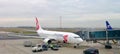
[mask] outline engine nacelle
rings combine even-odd
[[[44,39],[43,42],[46,43],[50,44],[51,42],[51,40],[47,38],[48,39]]]
[[[46,43],[50,44],[52,41],[53,40],[46,38],[48,39],[44,39],[43,42]]]

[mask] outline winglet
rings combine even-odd
[[[106,21],[106,26],[107,28],[105,29],[112,30],[112,28],[108,21]]]
[[[40,27],[39,22],[36,16],[36,30],[42,30],[41,25]]]

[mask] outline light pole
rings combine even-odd
[[[60,16],[60,29],[62,29],[62,16]]]

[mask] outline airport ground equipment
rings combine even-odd
[[[43,50],[46,51],[48,50],[48,45],[47,44],[43,44],[42,47]]]
[[[50,44],[51,51],[52,50],[59,50],[59,45],[55,44]]]
[[[108,40],[105,44],[105,48],[108,49],[112,49],[112,47],[111,42],[110,44]]]
[[[114,39],[112,40],[115,45],[116,43],[117,45],[118,41]]]
[[[36,46],[32,48],[32,51],[35,52],[42,51],[42,45],[38,44]]]
[[[112,46],[110,45],[105,45],[105,48],[108,49],[112,49]]]
[[[89,48],[85,50],[84,49],[83,54],[99,54],[99,50],[95,48]]]
[[[48,49],[48,45],[44,44],[36,44],[36,46],[32,48],[32,51],[35,52],[43,51],[47,51]]]

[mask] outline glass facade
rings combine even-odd
[[[93,31],[95,32],[90,32],[89,35],[90,39],[106,39],[106,31]],[[108,31],[108,35],[109,39],[119,39],[120,41],[120,30],[110,30],[112,31]]]

